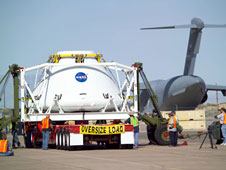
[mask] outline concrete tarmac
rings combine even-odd
[[[69,169],[80,170],[115,170],[119,169],[128,170],[138,169],[147,170],[213,170],[225,170],[226,154],[226,146],[217,146],[217,149],[211,149],[208,137],[200,150],[199,148],[204,136],[200,138],[191,139],[187,139],[188,146],[184,146],[172,147],[164,146],[148,145],[148,140],[146,136],[146,132],[141,131],[140,136],[140,145],[138,149],[130,149],[132,150],[124,149],[106,149],[92,145],[81,150],[68,151],[52,149],[47,150],[37,149],[14,149],[15,155],[10,157],[0,157],[0,170],[30,170],[61,169],[65,170]],[[179,140],[179,144],[181,144],[186,140]]]

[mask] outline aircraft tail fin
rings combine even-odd
[[[197,26],[197,28],[194,27],[190,28],[190,34],[188,44],[186,57],[184,71],[183,75],[192,75],[194,74],[194,70],[195,66],[196,56],[199,52],[200,45],[202,32],[202,28],[204,27],[204,23],[200,20],[197,20],[197,18],[193,18],[191,22],[192,24],[196,24]],[[199,28],[198,26],[199,23]]]
[[[185,63],[184,71],[184,75],[193,75],[195,66],[196,56],[199,52],[199,49],[201,40],[202,30],[204,27],[207,28],[226,28],[226,24],[222,25],[208,24],[204,24],[202,20],[198,18],[194,18],[191,20],[191,24],[185,25],[166,26],[162,27],[157,27],[141,28],[141,30],[156,29],[167,29],[186,28],[190,28],[190,35],[188,45],[186,58]]]

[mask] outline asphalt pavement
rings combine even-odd
[[[108,149],[95,145],[91,145],[85,148],[71,151],[58,150],[54,149],[45,150],[39,149],[27,149],[23,148],[14,150],[15,155],[10,157],[0,157],[0,170],[30,170],[61,169],[65,170],[69,169],[80,170],[117,170],[121,169],[126,170],[140,169],[145,170],[194,170],[225,170],[226,152],[226,146],[217,146],[217,149],[210,148],[210,142],[208,138],[205,141],[203,147],[199,149],[204,137],[183,140],[179,140],[179,144],[182,144],[185,140],[188,144],[187,146],[179,145],[181,146],[174,147],[151,145],[148,144],[148,140],[146,136],[146,132],[141,128],[139,139],[140,145],[138,149]],[[20,140],[22,140],[22,136],[20,136]]]

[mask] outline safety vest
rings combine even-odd
[[[0,140],[0,152],[5,153],[7,152],[7,144],[8,140]]]
[[[44,118],[42,121],[42,129],[48,129],[49,127],[49,118]]]
[[[224,113],[224,117],[223,124],[226,124],[226,113]]]
[[[169,124],[171,120],[172,118],[174,122],[173,124],[173,128],[176,128],[177,122],[176,118],[175,117],[171,117],[168,122],[167,127],[169,127]]]
[[[138,121],[137,117],[133,116],[135,117],[130,117],[130,124],[134,126],[132,127],[135,127],[139,125],[139,121]]]

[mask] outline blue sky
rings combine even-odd
[[[189,24],[194,16],[200,18],[207,24],[226,24],[226,1],[222,0],[212,1],[214,0],[172,0],[168,1],[158,0],[95,0],[41,0],[37,1],[33,0],[0,0],[0,19],[1,23],[0,32],[0,51],[1,55],[0,70],[0,74],[4,74],[7,70],[9,65],[15,63],[23,67],[28,67],[41,64],[47,61],[49,55],[58,51],[67,50],[92,50],[102,53],[106,61],[115,61],[123,64],[130,65],[137,61],[144,63],[144,69],[150,80],[161,79],[167,79],[174,76],[183,74],[184,65],[189,33],[188,29],[140,31],[141,27]],[[203,78],[207,84],[213,84],[226,85],[226,73],[225,69],[226,59],[226,29],[212,29],[203,29],[200,51],[196,60],[195,74]],[[220,93],[220,102],[226,101]],[[211,100],[215,103],[215,98],[212,94]]]

